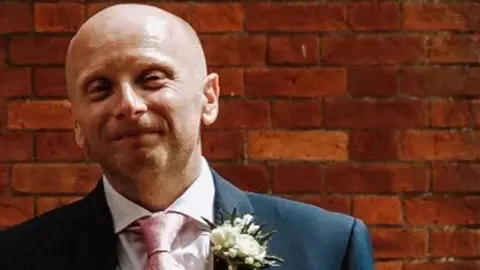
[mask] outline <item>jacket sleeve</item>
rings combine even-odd
[[[370,234],[366,226],[363,221],[359,219],[355,219],[353,224],[347,249],[342,266],[342,270],[374,270],[375,268],[374,256]]]

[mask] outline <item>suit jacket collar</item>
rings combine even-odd
[[[214,178],[215,190],[214,206],[215,210],[215,222],[218,223],[220,222],[221,214],[223,213],[227,214],[232,213],[235,208],[238,215],[248,214],[246,213],[253,214],[253,208],[248,198],[243,191],[240,190],[224,179],[217,173],[212,169],[213,180]]]
[[[118,257],[116,244],[117,240],[114,232],[113,221],[111,214],[106,201],[103,184],[101,180],[89,195],[84,199],[86,213],[78,216],[88,217],[77,220],[87,236],[90,236],[80,240],[86,244],[79,252],[86,253],[77,257],[86,258],[91,258],[91,267],[88,269],[115,269],[118,263]],[[253,208],[248,198],[245,193],[221,177],[218,173],[211,169],[214,181],[215,189],[214,205],[215,221],[218,225],[220,221],[221,213],[232,213],[234,209],[241,215],[249,213],[253,215]],[[227,269],[226,263],[218,258],[215,258],[214,270],[220,270]]]
[[[214,181],[215,187],[214,210],[215,208],[215,223],[220,224],[222,215],[228,214],[232,213],[235,208],[237,215],[254,214],[253,208],[248,198],[244,192],[234,186],[224,179],[217,173],[212,169],[212,173]],[[214,257],[215,262],[214,265],[214,270],[228,270],[228,264],[223,260],[217,257]],[[240,267],[239,270],[243,270]]]
[[[86,215],[88,216],[82,224],[89,236],[86,240],[88,241],[88,246],[84,247],[84,251],[88,254],[84,257],[88,258],[92,258],[91,269],[115,269],[118,263],[117,245],[117,238],[114,229],[112,217],[106,201],[103,183],[100,180],[93,190],[85,199],[86,207],[87,211]]]

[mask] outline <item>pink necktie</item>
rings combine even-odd
[[[178,264],[171,254],[171,247],[182,226],[186,222],[187,217],[179,213],[173,212],[169,212],[165,213],[161,213],[155,214],[149,217],[137,220],[134,224],[138,226],[138,230],[144,238],[147,252],[147,261],[146,270],[182,270],[185,268]]]

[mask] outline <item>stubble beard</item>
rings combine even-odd
[[[156,175],[162,175],[166,176],[175,173],[182,173],[187,165],[192,155],[199,145],[199,139],[183,143],[173,143],[156,146],[151,149],[136,149],[132,151],[124,152],[120,149],[110,150],[103,147],[96,147],[91,144],[87,140],[85,144],[85,152],[90,161],[97,163],[101,166],[105,174],[118,178],[128,180],[126,179],[150,178]]]

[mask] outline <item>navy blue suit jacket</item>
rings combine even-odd
[[[269,244],[269,253],[284,258],[284,262],[280,267],[270,268],[281,270],[370,270],[374,269],[373,253],[368,230],[361,220],[342,214],[330,212],[316,207],[271,196],[240,191],[212,170],[216,189],[215,204],[216,213],[229,212],[236,208],[239,213],[253,213],[258,223],[268,223],[267,228],[278,230]],[[113,223],[104,194],[101,180],[94,190],[83,199],[71,204],[54,210],[7,230],[0,232],[0,270],[36,269],[49,270],[78,270],[82,269],[103,270],[114,270],[118,262],[116,246],[116,236],[113,230]],[[224,262],[216,259],[215,270],[227,269]],[[216,219],[221,218],[217,214]]]

